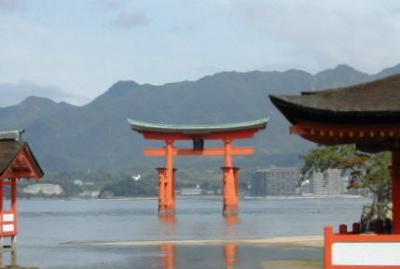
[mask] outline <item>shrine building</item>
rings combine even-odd
[[[400,268],[400,216],[400,75],[395,75],[386,78],[343,88],[304,92],[300,95],[269,96],[273,103],[291,123],[290,132],[318,144],[327,145],[355,144],[360,151],[374,153],[382,151],[390,151],[392,155],[391,173],[393,208],[392,234],[360,234],[359,224],[354,224],[352,230],[348,231],[346,225],[341,225],[338,233],[334,233],[331,226],[325,227],[325,269],[378,268]]]

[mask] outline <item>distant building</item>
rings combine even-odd
[[[180,195],[185,196],[192,196],[201,195],[202,193],[202,189],[200,188],[181,188],[180,193]]]
[[[312,193],[316,195],[335,195],[342,194],[346,192],[346,179],[342,175],[342,170],[338,169],[329,169],[322,173],[320,172],[314,172],[311,177],[310,180],[311,185]]]
[[[23,193],[33,195],[38,195],[55,196],[63,194],[63,189],[60,185],[56,184],[33,184],[23,188]]]
[[[73,179],[73,184],[76,185],[80,186],[83,185],[83,181],[79,179],[75,179],[74,181]]]
[[[300,177],[300,168],[296,167],[273,167],[275,168],[261,169],[256,171],[252,176],[250,191],[250,196],[276,196],[295,195],[299,194],[298,188],[298,184]]]
[[[100,194],[100,191],[84,191],[79,194],[80,199],[81,198],[90,199],[98,198]]]

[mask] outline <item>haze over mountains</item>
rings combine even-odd
[[[142,154],[145,146],[158,144],[147,142],[138,134],[131,131],[127,122],[128,117],[139,120],[166,123],[216,123],[242,121],[266,117],[271,118],[267,128],[250,143],[257,146],[257,153],[251,157],[239,158],[237,163],[249,166],[292,165],[300,163],[298,156],[313,145],[295,136],[289,135],[287,122],[272,105],[268,98],[268,94],[294,94],[302,91],[345,86],[372,80],[394,74],[400,73],[400,64],[372,75],[361,72],[345,65],[340,65],[335,68],[323,71],[314,75],[300,70],[290,70],[283,72],[270,71],[234,72],[224,72],[202,78],[196,81],[185,81],[156,86],[145,84],[140,85],[132,81],[119,81],[103,94],[84,106],[74,106],[63,102],[57,103],[47,98],[29,97],[18,105],[0,108],[0,129],[26,129],[25,135],[43,167],[48,171],[126,170],[148,168],[163,164],[161,159],[147,158]],[[221,159],[217,165],[223,164]],[[192,161],[186,160],[187,165]]]

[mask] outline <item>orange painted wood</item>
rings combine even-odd
[[[230,139],[225,139],[224,141],[224,145],[225,163],[225,167],[232,167],[233,165],[233,158],[232,160],[233,149],[232,140]],[[233,178],[233,175],[232,176]]]
[[[34,162],[33,158],[26,149],[25,149],[18,153],[18,155],[10,165],[5,173],[1,175],[3,179],[4,178],[35,178],[37,179],[41,177],[41,172],[31,164],[35,163]]]
[[[330,267],[324,267],[324,269],[395,269],[393,268],[399,269],[400,267],[400,266],[394,265],[382,265],[384,266],[376,265],[333,265]]]
[[[164,168],[156,168],[159,174],[159,199],[158,212],[160,212],[164,211],[165,208],[166,210],[166,206],[165,189],[165,183],[166,169]]]
[[[203,150],[183,149],[175,149],[174,154],[175,155],[181,156],[188,155],[205,155],[203,156],[212,155],[225,155],[225,149],[223,148],[207,148]],[[235,147],[233,146],[231,150],[231,155],[250,155],[255,153],[255,148],[253,147]],[[165,156],[166,154],[166,149],[164,148],[148,148],[150,149],[145,149],[145,155],[150,156]]]
[[[161,168],[157,169],[159,172],[160,183],[159,194],[159,207],[158,211],[159,215],[175,215],[175,178],[174,159],[174,150],[175,152],[174,144],[174,140],[167,140],[165,150],[165,168]]]
[[[224,144],[225,166],[221,169],[223,169],[223,190],[224,194],[223,203],[224,201],[223,208],[223,215],[238,215],[238,204],[239,202],[237,186],[237,173],[233,165],[233,157],[232,159],[233,151],[232,139],[224,139]]]
[[[18,232],[18,216],[17,197],[17,178],[12,178],[11,181],[12,182],[11,187],[11,209],[14,213],[14,234],[15,236]]]
[[[396,234],[358,234],[360,235],[350,234],[343,235],[339,234],[334,234],[334,241],[337,242],[400,242],[400,235]]]
[[[328,226],[324,228],[324,238],[325,236],[324,245],[324,269],[332,269],[332,254],[333,234],[333,228],[332,226]]]
[[[34,178],[37,176],[33,173],[28,171],[15,172],[16,171],[12,172],[7,172],[3,174],[3,178],[9,178],[13,177],[20,178]]]
[[[0,191],[1,208],[0,211],[0,236],[14,236],[17,234],[18,230],[18,220],[17,197],[17,178],[12,178],[6,181],[5,181],[4,178],[0,179],[1,184]],[[11,202],[10,209],[4,209],[4,191],[3,187],[4,183],[11,186],[10,190],[10,194]],[[13,231],[4,231],[3,233],[3,225],[6,225],[9,224],[13,225]],[[13,216],[13,220],[11,221],[4,220],[3,217],[4,214],[12,214]]]
[[[4,179],[2,178],[0,178],[0,212],[3,211],[4,203]]]
[[[308,140],[323,144],[345,143],[355,143],[359,141],[378,141],[392,145],[393,143],[393,139],[400,139],[400,125],[362,125],[338,124],[329,124],[306,122],[302,122],[290,127],[290,132],[301,136]]]

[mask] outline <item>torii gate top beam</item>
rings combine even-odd
[[[209,125],[192,125],[182,124],[178,125],[170,124],[162,124],[152,123],[128,119],[128,121],[132,129],[142,134],[146,139],[165,140],[169,139],[178,140],[209,139],[236,139],[251,138],[258,131],[266,128],[268,120],[267,118],[257,119],[259,120],[233,123],[229,123]]]

